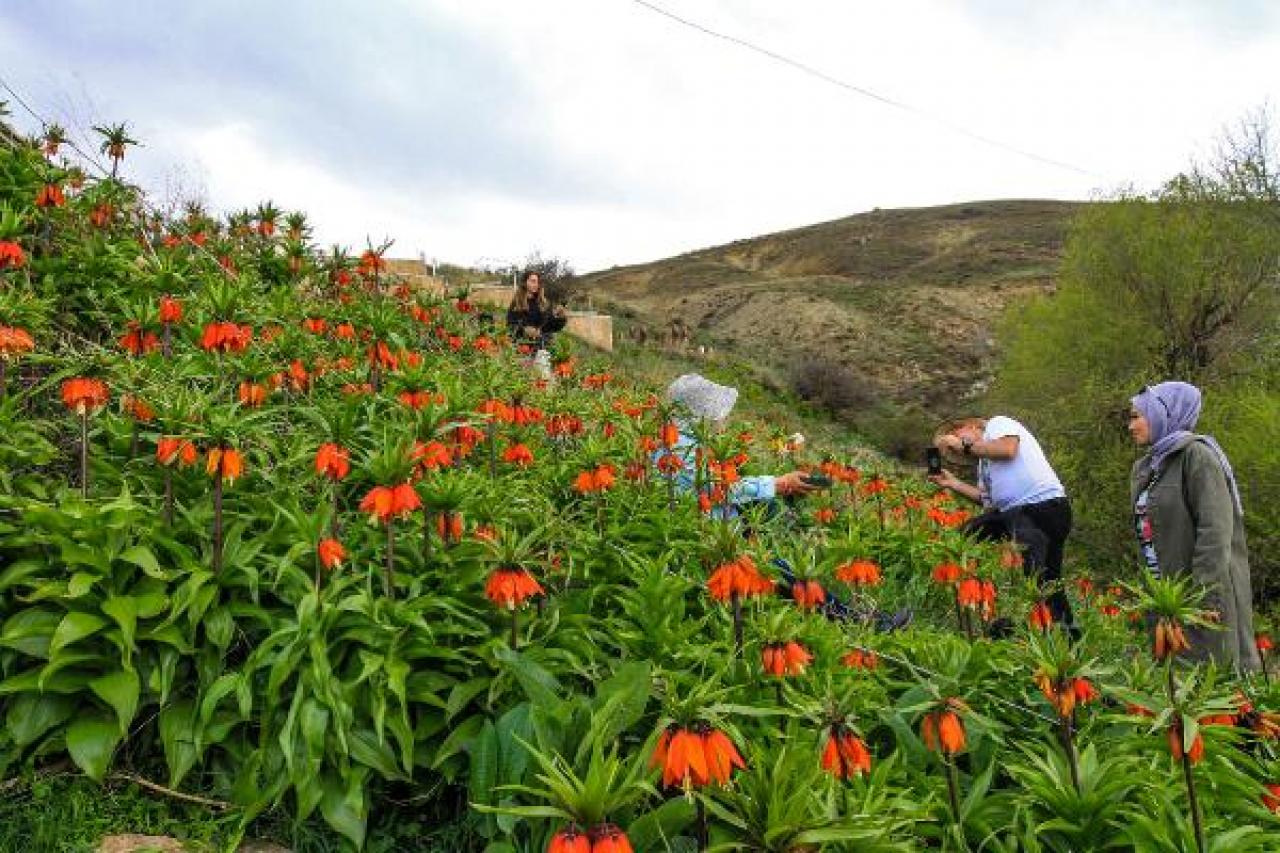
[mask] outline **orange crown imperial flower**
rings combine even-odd
[[[317,550],[318,556],[322,566],[327,569],[332,569],[340,565],[347,556],[345,548],[338,540],[331,538],[325,538],[318,543]]]
[[[767,594],[773,590],[773,582],[761,574],[749,556],[744,555],[736,559],[725,563],[714,571],[708,581],[708,589],[714,599],[724,602],[730,601],[734,596],[740,599]]]
[[[841,662],[844,666],[855,669],[875,670],[879,665],[879,657],[874,651],[856,648],[842,656]]]
[[[181,301],[171,296],[166,295],[161,297],[159,304],[159,319],[162,324],[172,324],[181,322],[183,317],[183,305]]]
[[[951,698],[946,701],[944,709],[927,713],[922,720],[922,739],[928,749],[953,755],[959,753],[965,748],[967,741],[965,728],[959,712],[967,710],[967,706],[959,699]]]
[[[963,574],[963,570],[958,564],[951,562],[943,562],[934,567],[931,575],[934,582],[940,584],[947,584],[954,583],[960,579]]]
[[[5,240],[0,242],[0,270],[7,268],[12,268],[16,269],[25,265],[25,255],[21,246],[17,242]]]
[[[421,508],[421,500],[411,484],[406,482],[393,486],[377,486],[371,489],[362,500],[359,506],[360,511],[368,513],[370,523],[388,523],[394,518],[405,519],[413,512]]]
[[[195,446],[191,441],[175,437],[162,437],[157,441],[156,458],[158,463],[167,466],[173,465],[175,461],[184,467],[192,465],[197,461],[198,452]]]
[[[532,464],[534,460],[532,452],[527,445],[519,442],[508,447],[504,452],[502,458],[504,462],[516,465],[520,467],[526,467]]]
[[[243,475],[244,467],[244,460],[242,454],[236,449],[223,446],[217,446],[208,451],[206,463],[206,473],[211,476],[221,477],[224,482],[231,483]]]
[[[241,405],[247,408],[259,408],[265,403],[267,390],[263,385],[246,380],[241,382],[238,388],[238,399]]]
[[[1175,721],[1167,731],[1168,742],[1171,754],[1175,761],[1181,761],[1184,757],[1184,738],[1182,728],[1179,722]],[[1198,763],[1204,758],[1204,745],[1202,736],[1197,732],[1191,744],[1190,749],[1185,750],[1185,756],[1193,765]]]
[[[326,443],[321,445],[316,454],[314,465],[317,474],[330,480],[337,481],[346,477],[350,470],[349,455],[347,449],[335,443]]]
[[[0,358],[6,359],[32,351],[35,345],[33,338],[25,329],[0,325]]]
[[[821,759],[821,768],[837,779],[845,779],[869,773],[871,768],[871,755],[864,742],[853,732],[835,725],[828,733]]]
[[[777,677],[782,677],[803,675],[807,667],[812,663],[813,655],[802,645],[794,641],[769,644],[762,649],[762,662],[765,673]]]
[[[547,853],[592,853],[592,844],[589,836],[581,831],[576,825],[571,825],[556,833],[548,844]]]
[[[610,824],[603,824],[593,829],[592,836],[594,840],[591,849],[591,853],[633,853],[633,848],[626,834],[619,828]]]
[[[822,586],[817,580],[809,579],[799,579],[791,587],[792,598],[801,609],[809,609],[817,607],[825,602],[826,594]]]
[[[1039,601],[1033,607],[1028,617],[1028,623],[1032,628],[1043,632],[1047,631],[1051,628],[1053,621],[1053,617],[1049,608],[1045,602]]]
[[[731,739],[720,730],[706,727],[696,730],[672,725],[661,734],[649,766],[662,769],[662,784],[668,787],[682,787],[687,790],[712,784],[727,785],[734,769],[745,769],[746,765]]]
[[[579,473],[575,478],[573,485],[574,490],[584,494],[606,491],[616,483],[616,470],[610,464],[602,464],[593,469],[585,470]]]
[[[108,388],[105,383],[97,379],[80,377],[69,379],[64,381],[61,388],[61,397],[65,407],[79,415],[87,415],[105,405],[110,396]]]
[[[1155,626],[1153,653],[1157,660],[1163,661],[1190,649],[1190,645],[1181,624],[1161,618]]]
[[[526,570],[519,568],[499,568],[492,572],[486,584],[485,594],[495,605],[513,611],[529,597],[544,594],[544,590],[534,577]]]
[[[868,560],[859,560],[847,563],[837,568],[836,578],[851,585],[864,586],[875,586],[880,584],[882,580],[881,568],[875,562]]]

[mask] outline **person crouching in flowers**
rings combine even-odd
[[[1187,657],[1194,660],[1211,659],[1247,672],[1262,668],[1254,636],[1251,582],[1241,502],[1235,476],[1223,450],[1212,437],[1193,433],[1201,411],[1201,393],[1195,386],[1182,382],[1165,382],[1142,389],[1131,401],[1128,431],[1136,444],[1149,450],[1134,464],[1131,474],[1132,519],[1140,553],[1148,570],[1157,577],[1190,574],[1196,584],[1207,588],[1203,606],[1216,614],[1222,631],[1186,626]]]
[[[696,491],[699,441],[694,434],[700,430],[721,431],[736,404],[738,389],[716,383],[698,374],[685,374],[674,380],[667,389],[666,397],[680,412],[676,419],[677,434],[670,447],[660,447],[652,454],[652,460],[660,475],[673,480],[677,492],[691,494]],[[778,497],[807,494],[816,488],[804,480],[804,472],[798,470],[779,475],[761,475],[741,477],[728,488],[725,502],[711,507],[710,514],[716,518],[737,517],[745,504],[772,502]],[[710,492],[706,485],[710,478],[703,476],[704,490],[699,499],[710,499]]]

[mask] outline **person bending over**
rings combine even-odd
[[[984,540],[1013,540],[1021,549],[1026,570],[1043,585],[1061,580],[1064,545],[1072,526],[1072,510],[1063,486],[1035,437],[1018,420],[1002,415],[988,419],[972,418],[959,421],[938,435],[934,444],[948,457],[977,459],[977,484],[968,484],[947,469],[929,478],[932,482],[983,506],[987,511],[967,523],[966,529]],[[1075,634],[1071,609],[1065,593],[1059,588],[1050,593],[1046,601],[1054,619]]]
[[[526,271],[508,307],[506,322],[513,341],[530,345],[536,349],[549,350],[552,336],[565,327],[567,321],[563,306],[552,307],[542,287],[539,274],[535,271]]]

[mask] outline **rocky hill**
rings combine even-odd
[[[624,320],[621,336],[648,346],[702,346],[751,365],[767,383],[800,390],[819,399],[837,386],[833,407],[854,420],[873,409],[883,418],[914,411],[924,421],[956,411],[986,386],[994,366],[995,342],[992,327],[1012,300],[1054,289],[1068,224],[1081,203],[1044,200],[1005,200],[913,209],[877,210],[829,222],[743,240],[655,262],[600,271],[586,275],[580,285],[599,303],[605,303]],[[689,330],[689,344],[682,344],[682,323]]]

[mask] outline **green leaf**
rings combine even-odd
[[[196,762],[199,756],[196,742],[195,719],[195,709],[193,703],[184,700],[162,709],[159,716],[159,725],[163,749],[169,770],[169,786],[176,789]]]
[[[84,612],[73,612],[68,613],[63,617],[54,633],[50,646],[50,653],[55,653],[70,644],[93,635],[109,624],[107,620],[95,614]]]
[[[496,729],[492,721],[485,720],[483,727],[469,747],[471,757],[469,787],[470,801],[478,803],[491,803],[498,776],[499,747]]]
[[[524,691],[528,699],[536,705],[547,707],[553,707],[561,704],[559,682],[551,673],[522,654],[505,647],[500,647],[495,652],[495,658],[506,666],[507,670],[513,675]]]
[[[484,719],[479,716],[472,716],[463,721],[459,726],[455,727],[439,748],[431,763],[433,769],[439,768],[444,762],[464,749],[469,741],[476,736],[484,723]]]
[[[321,812],[327,823],[350,841],[357,849],[363,846],[366,831],[367,809],[363,794],[363,789],[358,776],[354,775],[345,788],[339,779],[328,774],[322,780],[323,794],[320,804]]]
[[[38,573],[48,565],[44,561],[33,559],[14,560],[0,575],[0,592],[13,586],[21,584],[28,578]]]
[[[6,721],[7,728],[16,746],[23,747],[33,743],[48,730],[64,722],[72,716],[80,705],[73,697],[67,696],[33,693],[28,693],[17,697],[9,706]]]
[[[110,705],[116,712],[122,734],[127,732],[136,712],[140,691],[140,680],[138,674],[131,670],[122,670],[94,679],[89,685],[93,692]]]
[[[102,611],[112,618],[120,628],[124,643],[122,650],[123,663],[126,668],[131,668],[132,652],[136,644],[137,603],[131,596],[110,596],[102,604]]]
[[[6,621],[0,633],[0,646],[11,648],[29,656],[45,659],[49,657],[52,637],[62,618],[60,613],[34,608],[18,612]]]
[[[66,735],[67,749],[76,765],[93,780],[100,781],[104,778],[115,749],[123,736],[116,719],[110,716],[94,714],[80,717],[68,727]]]
[[[627,834],[634,850],[660,850],[663,839],[669,839],[679,834],[682,829],[692,824],[696,817],[696,809],[693,803],[682,796],[668,801],[627,825]]]
[[[450,692],[446,705],[446,720],[450,720],[455,716],[474,698],[490,686],[491,679],[487,677],[479,677],[455,685]]]
[[[168,574],[161,568],[155,555],[150,548],[144,545],[135,545],[126,549],[118,555],[118,559],[140,567],[148,576],[161,580],[168,580]]]

